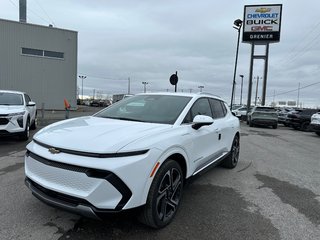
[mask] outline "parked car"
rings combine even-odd
[[[299,110],[293,111],[292,113],[288,114],[286,123],[287,125],[292,127],[297,130],[297,129],[305,131],[308,130],[310,122],[311,122],[311,116],[315,113],[319,112],[319,109],[301,109]]]
[[[28,144],[25,159],[26,184],[36,197],[48,204],[92,218],[101,218],[104,213],[121,211],[143,206],[139,219],[144,223],[154,228],[164,227],[172,221],[180,205],[183,187],[185,180],[211,166],[219,164],[227,168],[234,168],[238,164],[240,145],[239,120],[231,114],[225,101],[215,96],[206,94],[172,93],[139,94],[120,101],[104,109],[92,116],[71,119],[52,124],[39,131],[34,137],[32,142]]]
[[[315,132],[316,134],[320,136],[320,112],[318,112],[314,114],[311,117],[311,121],[310,126],[311,130]]]
[[[28,140],[30,133],[30,129],[35,129],[37,126],[37,119],[36,104],[31,99],[28,94],[23,92],[13,91],[0,90],[0,136],[17,135],[23,140]]]
[[[292,112],[293,111],[295,110],[292,108],[283,108],[279,110],[278,113],[278,123],[281,124],[282,124],[286,126],[286,121],[288,114]]]
[[[277,128],[278,124],[278,115],[276,109],[273,107],[255,106],[248,114],[247,125],[248,123],[250,127],[253,127],[255,125],[272,126],[275,130]]]
[[[241,107],[237,109],[232,111],[235,115],[237,117],[240,119],[242,119],[244,118],[242,117],[247,115],[247,108],[248,107],[244,106],[242,107]],[[252,107],[249,107],[249,111],[252,111],[250,110],[254,107],[250,106]]]

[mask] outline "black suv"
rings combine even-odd
[[[314,113],[319,112],[319,109],[302,109],[300,110],[296,110],[292,112],[287,115],[286,124],[286,125],[294,128],[295,129],[299,129],[304,131],[308,130],[309,125],[311,121],[311,117]]]

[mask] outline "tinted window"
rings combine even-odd
[[[207,98],[201,98],[197,100],[191,108],[184,120],[183,123],[188,123],[193,122],[194,117],[198,115],[204,115],[212,117],[212,114],[209,102]]]
[[[12,93],[0,92],[0,105],[23,105],[23,98],[21,94],[16,93]]]
[[[26,103],[27,105],[31,100],[31,98],[26,94],[24,94]]]
[[[209,100],[212,108],[213,114],[213,118],[221,118],[225,116],[225,112],[226,112],[222,105],[222,102],[219,100],[215,99],[211,99]]]
[[[22,48],[22,54],[33,55],[39,56],[43,56],[43,50],[36,49],[26,48]]]
[[[64,57],[64,53],[60,52],[50,51],[46,51],[45,49],[44,54],[45,57],[59,58],[63,59]]]
[[[191,99],[190,97],[175,96],[167,95],[137,95],[122,100],[100,112],[93,116],[100,117],[116,119],[146,122],[157,123],[173,124]]]

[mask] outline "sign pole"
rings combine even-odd
[[[264,106],[265,106],[266,95],[267,81],[268,65],[269,48],[269,43],[267,43],[266,46],[265,60],[264,69],[263,87],[262,94],[262,100],[261,105]]]

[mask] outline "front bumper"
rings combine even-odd
[[[310,129],[311,131],[320,132],[320,124],[316,124],[312,123],[310,125]]]
[[[0,136],[18,135],[22,133],[24,130],[27,117],[26,115],[18,115],[20,116],[15,116],[11,117],[7,116],[5,117],[1,116],[0,119]]]
[[[251,120],[253,124],[260,125],[264,125],[268,126],[275,125],[278,123],[278,120],[270,119],[260,119],[256,118]]]
[[[138,156],[111,158],[97,158],[74,155],[66,153],[51,154],[48,149],[33,142],[28,145],[28,150],[25,157],[25,164],[26,184],[35,196],[47,204],[89,217],[98,218],[101,213],[110,212],[115,212],[140,206],[145,203],[149,187],[151,184],[152,180],[149,176],[153,166],[152,159],[157,159],[154,155],[157,150],[151,151]]]

